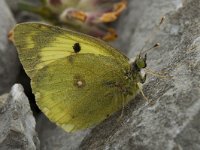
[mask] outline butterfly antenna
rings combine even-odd
[[[141,52],[141,55],[143,55],[147,53],[149,51],[154,49],[155,48],[159,47],[160,45],[160,43],[156,43],[156,45],[155,43],[153,47],[152,45],[152,47]]]
[[[141,50],[142,53],[146,52],[159,46],[161,44],[157,43],[152,47],[148,49],[143,51],[144,47],[146,47],[147,43],[149,43],[152,36],[156,34],[160,29],[160,27],[163,23],[165,19],[165,16],[164,16],[162,17],[161,18],[159,24],[154,27],[153,30],[149,35],[145,41],[147,41],[144,43],[146,43]]]

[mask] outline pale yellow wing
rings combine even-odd
[[[18,50],[19,57],[27,73],[30,77],[38,70],[42,68],[52,62],[58,59],[73,55],[77,54],[76,53],[73,47],[78,43],[80,47],[79,54],[88,54],[88,53],[96,55],[109,56],[114,58],[120,63],[126,63],[129,59],[123,55],[119,52],[104,42],[97,39],[84,34],[79,33],[69,30],[65,30],[58,27],[48,25],[39,23],[23,23],[15,26],[12,33],[12,38]]]

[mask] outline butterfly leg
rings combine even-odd
[[[159,78],[164,79],[168,79],[172,78],[172,76],[160,74],[160,73],[152,70],[148,68],[146,68],[144,69],[146,73]]]
[[[125,103],[125,99],[123,95],[122,97],[122,106],[121,113],[117,120],[119,122],[120,122],[124,114]]]
[[[150,102],[150,101],[145,95],[142,89],[142,85],[139,81],[137,84],[137,85],[139,89],[139,91],[140,91],[142,95],[149,104]]]

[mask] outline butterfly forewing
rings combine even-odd
[[[19,56],[22,63],[29,76],[31,76],[38,70],[42,68],[52,62],[58,59],[62,58],[76,54],[73,48],[76,43],[79,43],[80,47],[80,54],[93,54],[99,56],[99,55],[112,57],[117,58],[118,63],[126,63],[128,59],[126,57],[110,46],[99,40],[83,34],[74,32],[69,30],[65,30],[58,27],[43,24],[35,23],[24,23],[15,26],[13,34],[14,42],[18,50]]]

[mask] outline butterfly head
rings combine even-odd
[[[137,56],[134,60],[130,60],[130,64],[132,64],[133,69],[139,70],[139,71],[144,68],[146,68],[147,64],[146,65],[147,55],[146,53],[149,51],[154,49],[155,48],[159,47],[160,45],[160,43],[156,43],[153,47],[150,48],[145,50],[146,51],[140,52],[139,56],[138,54]]]
[[[138,56],[134,59],[133,60],[131,59],[129,63],[131,64],[133,72],[134,71],[138,71],[138,72],[142,70],[140,69],[146,68],[147,64],[146,62],[147,58],[147,57],[146,53],[145,55],[138,54],[140,55],[136,55]]]
[[[144,68],[146,68],[147,64],[146,63],[147,56],[146,53],[143,57],[140,53],[136,58],[135,60],[135,64],[134,64],[136,68],[140,70]]]
[[[146,79],[146,75],[143,69],[146,68],[147,64],[146,62],[147,58],[147,57],[146,53],[145,55],[139,54],[135,59],[131,59],[129,63],[130,63],[131,67],[131,73],[133,77],[136,82],[144,83]]]

